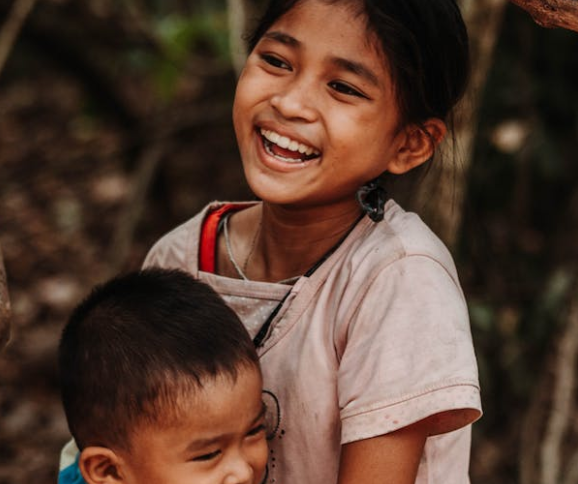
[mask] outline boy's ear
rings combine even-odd
[[[401,175],[422,164],[432,157],[436,148],[441,142],[445,136],[447,129],[446,125],[441,119],[435,118],[430,118],[420,126],[414,124],[408,126],[400,133],[401,139],[397,155],[390,163],[387,170],[394,174]]]
[[[115,484],[124,483],[122,468],[122,459],[112,450],[104,447],[92,446],[88,446],[81,452],[78,465],[82,475],[87,484]]]

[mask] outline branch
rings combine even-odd
[[[442,157],[433,163],[439,163],[425,179],[425,183],[418,193],[415,209],[419,211],[433,229],[450,248],[455,245],[462,221],[463,203],[465,196],[467,175],[473,150],[473,143],[477,122],[477,114],[481,96],[493,58],[495,45],[500,31],[503,15],[507,0],[461,0],[460,5],[464,19],[468,29],[472,54],[472,67],[471,78],[467,93],[456,111],[456,119],[454,130],[456,143],[449,142],[449,147],[459,155],[457,167],[451,155],[449,161]]]
[[[138,163],[137,171],[133,177],[132,192],[129,200],[119,218],[116,231],[110,248],[109,261],[109,269],[111,274],[118,273],[122,267],[128,256],[133,239],[134,233],[146,205],[146,196],[155,174],[162,159],[168,150],[169,146],[168,140],[164,140],[155,142],[144,151]]]
[[[247,55],[246,49],[243,37],[247,29],[248,20],[252,12],[251,7],[246,0],[227,0],[227,7],[229,30],[229,47],[233,66],[238,77],[243,68]]]
[[[1,73],[25,21],[32,10],[37,0],[16,0],[13,5],[2,30],[0,33],[0,73]]]
[[[578,1],[574,0],[509,0],[514,4],[527,11],[538,25],[548,28],[561,28],[571,30],[578,32]]]
[[[10,335],[11,310],[8,290],[7,279],[3,261],[3,254],[0,246],[0,350],[5,346],[9,339]]]
[[[189,132],[199,126],[204,126],[221,123],[227,121],[230,115],[230,103],[220,104],[212,102],[210,109],[205,106],[194,107],[187,105],[180,108],[171,108],[170,112],[162,112],[147,122],[145,128],[138,138],[148,140],[147,144],[142,147],[132,179],[132,191],[122,212],[119,216],[116,230],[109,248],[108,265],[108,270],[111,276],[118,273],[123,267],[128,257],[136,229],[146,208],[147,194],[154,180],[162,161],[173,148],[175,138],[179,135]]]
[[[565,477],[562,484],[575,484],[578,480],[578,449],[576,449],[570,458],[567,466],[566,473]]]
[[[542,371],[539,382],[533,389],[530,404],[527,409],[523,418],[520,433],[520,447],[518,465],[520,484],[532,484],[536,482],[537,466],[536,456],[539,452],[541,435],[544,429],[542,425],[536,423],[544,421],[548,412],[549,402],[547,397],[549,396],[551,379],[550,371]]]
[[[541,458],[541,484],[557,484],[559,480],[561,467],[562,443],[566,432],[573,420],[572,409],[573,398],[576,376],[576,364],[578,357],[578,296],[574,295],[572,298],[564,332],[561,336],[556,357],[555,376],[551,412],[547,423],[546,432],[542,445]]]

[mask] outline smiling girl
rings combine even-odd
[[[270,447],[267,482],[283,484],[468,483],[471,423],[481,416],[477,369],[470,333],[467,308],[451,256],[440,241],[415,214],[408,213],[386,196],[375,179],[391,175],[402,175],[429,161],[446,134],[446,123],[465,88],[469,64],[467,34],[455,0],[272,0],[249,42],[251,51],[238,85],[232,114],[246,178],[260,202],[215,203],[161,239],[149,253],[144,266],[181,267],[212,286],[235,309],[253,338],[261,360],[270,426]]]
[[[375,180],[380,176],[401,175],[429,161],[446,134],[446,122],[465,88],[469,65],[467,34],[455,0],[272,0],[249,42],[251,51],[238,83],[233,111],[234,125],[247,182],[261,202],[215,203],[156,243],[144,264],[184,268],[217,290],[240,316],[253,338],[259,353],[273,426],[270,447],[268,482],[284,484],[468,483],[471,423],[481,416],[477,369],[471,338],[467,308],[451,256],[443,245],[415,214],[408,213],[386,196]]]

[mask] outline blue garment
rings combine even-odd
[[[70,465],[59,472],[58,479],[58,484],[86,484],[80,471],[78,463],[79,455],[78,453],[75,461]]]

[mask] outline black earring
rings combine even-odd
[[[388,197],[386,191],[379,183],[378,179],[374,179],[359,188],[356,194],[356,198],[364,212],[376,223],[384,219],[384,207]]]

